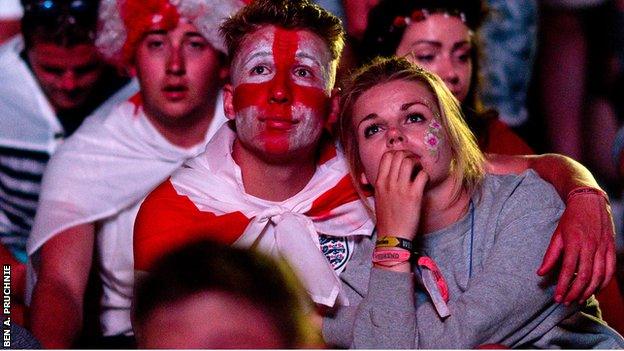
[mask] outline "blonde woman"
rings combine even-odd
[[[622,348],[624,341],[617,333],[589,315],[596,312],[593,298],[586,306],[557,304],[553,301],[554,281],[551,277],[539,277],[535,273],[564,207],[554,189],[530,170],[520,175],[497,176],[484,173],[483,156],[461,114],[457,101],[439,78],[411,64],[404,59],[394,58],[376,61],[361,70],[345,90],[340,123],[340,137],[350,164],[353,178],[361,187],[362,194],[372,190],[377,227],[374,236],[362,239],[341,278],[349,299],[349,307],[336,307],[324,320],[324,334],[327,342],[343,347],[372,348],[469,348],[493,343],[509,347],[536,348],[559,347],[588,348]]]

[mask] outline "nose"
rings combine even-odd
[[[67,91],[74,90],[78,85],[78,81],[76,75],[73,71],[69,70],[65,72],[64,72],[62,76],[61,77],[60,84],[60,88],[63,90]]]
[[[445,57],[441,59],[439,70],[439,74],[441,78],[447,85],[447,86],[451,87],[459,83],[459,76],[456,68],[451,58],[449,57]]]
[[[270,91],[270,102],[275,103],[282,104],[290,102],[292,97],[291,95],[292,91],[291,83],[288,78],[280,74],[276,74],[273,80]]]
[[[386,144],[388,148],[393,148],[399,146],[405,141],[405,137],[399,129],[393,127],[388,130],[388,131],[386,135]]]
[[[167,62],[166,73],[172,75],[185,75],[185,59],[183,51],[181,47],[172,47]]]

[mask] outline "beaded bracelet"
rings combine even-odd
[[[587,186],[582,186],[584,187],[578,187],[570,191],[567,196],[566,201],[567,202],[569,202],[573,197],[583,195],[598,195],[603,197],[607,203],[610,203],[609,200],[608,196],[604,191],[600,189]]]

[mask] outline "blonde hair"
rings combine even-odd
[[[403,58],[378,58],[357,71],[346,85],[340,103],[341,111],[338,123],[339,138],[350,166],[351,175],[355,184],[359,184],[359,178],[363,171],[363,166],[360,158],[357,140],[357,132],[353,125],[353,108],[359,97],[365,92],[375,86],[399,80],[422,83],[431,91],[435,98],[440,114],[440,123],[448,138],[448,142],[451,148],[451,173],[456,179],[452,201],[456,201],[464,190],[471,195],[479,188],[484,176],[484,157],[477,144],[475,137],[469,128],[464,119],[458,102],[442,81],[436,75],[425,70]],[[364,190],[361,186],[357,186],[360,197],[364,198]]]

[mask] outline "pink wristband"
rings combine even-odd
[[[376,248],[373,253],[373,262],[375,263],[382,264],[388,262],[395,263],[400,263],[405,262],[409,260],[411,256],[411,252],[403,249],[386,249]]]
[[[598,195],[603,197],[607,203],[610,203],[609,200],[608,196],[603,190],[596,188],[585,186],[583,187],[578,187],[570,191],[567,196],[566,201],[567,202],[569,202],[571,198],[576,197],[574,196],[587,195],[589,194],[594,195]]]

